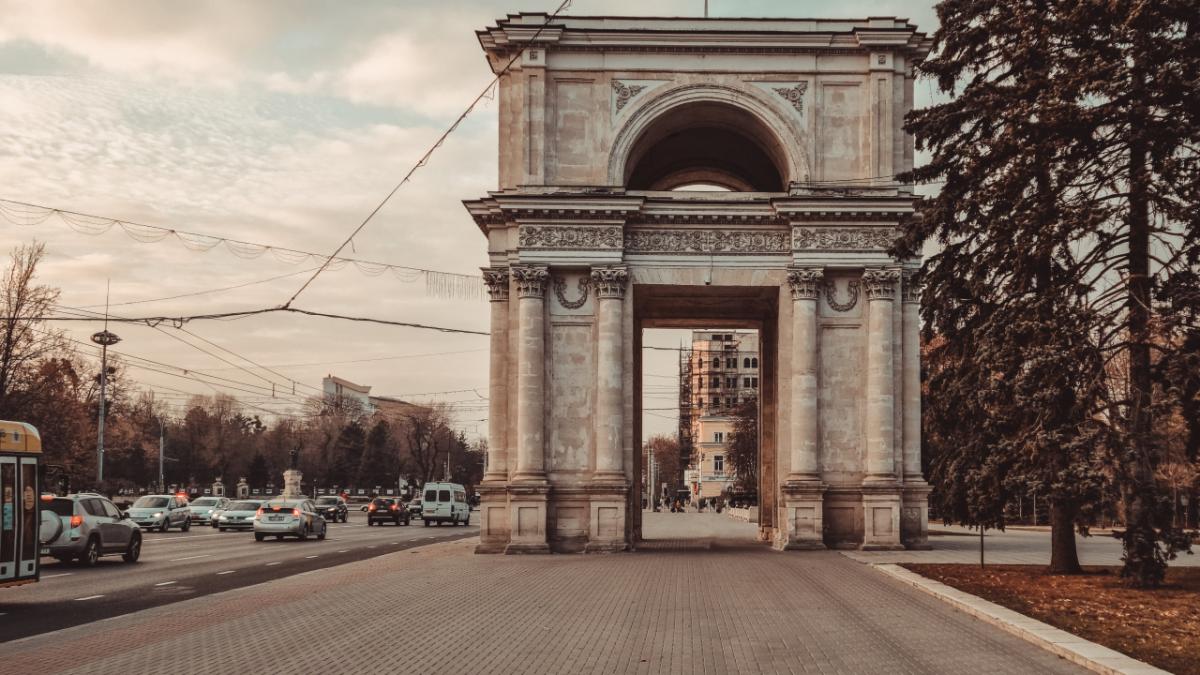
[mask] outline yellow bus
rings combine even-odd
[[[39,431],[31,425],[19,422],[0,421],[0,587],[36,582],[40,573],[39,564],[40,490],[39,480],[42,458],[42,446]]]

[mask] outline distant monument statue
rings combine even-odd
[[[284,472],[284,484],[283,497],[297,497],[303,495],[301,486],[302,474],[298,467],[299,462],[300,446],[296,445],[290,453],[290,468]]]
[[[225,497],[225,488],[221,477],[217,477],[212,485],[212,492],[213,496],[220,497]]]
[[[246,477],[240,477],[235,489],[237,498],[240,499],[245,499],[249,497],[250,493],[250,487],[246,481]]]

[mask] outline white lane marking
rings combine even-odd
[[[199,538],[220,536],[224,536],[224,533],[215,533],[217,534],[187,535],[168,537],[154,537],[145,539],[146,543],[153,542],[159,542],[181,540],[191,540]]]
[[[82,601],[99,598],[104,597],[104,594],[99,594],[93,595],[74,599],[76,601]]]
[[[44,575],[39,578],[42,580],[44,580],[58,577],[69,576],[74,573],[60,573],[58,574],[48,575]]]
[[[168,581],[157,583],[156,582],[155,586],[163,586],[172,585],[178,582],[174,580],[170,580],[172,581]]]
[[[311,559],[316,558],[319,556],[315,555],[305,556],[306,559]]]
[[[270,562],[265,564],[268,566],[278,565],[281,563],[279,562]]]
[[[188,556],[169,560],[170,562],[183,561],[201,558],[207,557],[211,557],[212,554],[201,554],[203,555]]]
[[[337,553],[343,553],[348,552],[348,549],[345,549],[337,551]]]
[[[227,571],[222,571],[217,573],[217,575],[224,575],[233,573],[237,570],[225,570]]]
[[[372,545],[368,545],[367,548],[369,549],[373,549],[377,547],[373,545]]]

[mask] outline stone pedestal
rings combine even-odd
[[[480,513],[480,541],[475,550],[477,554],[503,553],[509,542],[510,521],[509,514],[508,492],[503,482],[485,482],[478,485],[477,490],[481,496]]]
[[[862,491],[864,524],[862,550],[902,550],[904,547],[901,541],[901,496],[899,487],[893,484],[885,485],[876,485],[864,484]]]
[[[901,539],[906,549],[914,550],[928,550],[932,548],[928,541],[928,497],[932,488],[923,481],[910,483],[906,481],[902,490]]]
[[[212,492],[213,496],[218,497],[225,497],[225,487],[221,478],[219,476],[212,485]]]
[[[783,505],[778,533],[773,545],[776,550],[820,550],[826,548],[823,538],[823,495],[825,488],[818,482],[789,482],[783,486]]]
[[[603,485],[593,484],[588,486],[590,512],[588,542],[583,550],[588,553],[625,551],[628,547],[625,538],[626,506],[627,487],[622,484]]]
[[[298,469],[289,469],[284,471],[284,487],[282,495],[287,498],[298,497],[303,494],[301,486],[302,476],[302,472]]]
[[[247,499],[250,495],[250,487],[246,481],[245,477],[240,478],[235,488],[235,492],[238,499]]]
[[[522,483],[508,485],[509,541],[502,551],[506,554],[539,553],[550,553],[547,537],[547,502],[550,488],[548,484],[536,484]]]

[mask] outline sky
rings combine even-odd
[[[0,198],[305,251],[330,252],[361,222],[492,77],[473,32],[512,12],[551,12],[559,2],[328,2],[269,0],[209,2],[0,0]],[[450,403],[458,426],[471,437],[486,433],[487,338],[289,315],[188,323],[185,335],[171,326],[111,325],[123,341],[113,350],[228,379],[218,388],[236,394],[251,412],[290,412],[330,374],[373,387],[372,394]],[[313,261],[292,264],[269,254],[248,259],[222,246],[199,252],[173,237],[142,244],[117,227],[93,236],[91,224],[50,219],[21,225],[0,218],[0,245],[6,251],[35,239],[47,245],[39,281],[62,288],[61,306],[102,311],[107,291],[114,316],[192,315],[278,306],[298,289]],[[345,256],[473,276],[487,262],[485,240],[460,203],[496,188],[497,109],[486,100],[354,240]],[[295,304],[313,310],[486,331],[489,313],[484,299],[450,299],[429,295],[422,280],[385,273],[374,277],[347,266],[322,274]],[[937,26],[930,1],[709,0],[710,16],[905,17],[930,34]],[[178,413],[190,394],[213,394],[214,388],[183,377],[132,367],[128,373]],[[649,5],[632,0],[574,0],[566,15],[639,15]],[[700,16],[704,0],[661,0],[653,4],[656,16]],[[676,423],[661,415],[644,417],[645,434],[672,431]],[[678,347],[683,332],[653,331],[646,344]],[[647,372],[669,375],[677,369],[672,358],[647,359]],[[85,342],[99,324],[65,324],[71,338]],[[127,303],[245,284],[229,291],[137,304]],[[917,84],[917,106],[929,102],[930,87]],[[76,345],[83,355],[94,356],[95,347]],[[253,369],[240,356],[276,372]]]

